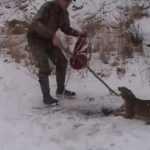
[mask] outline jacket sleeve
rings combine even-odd
[[[53,34],[48,30],[47,26],[48,26],[49,19],[53,12],[53,4],[49,2],[48,2],[44,4],[43,5],[38,12],[34,18],[32,22],[32,27],[33,27],[35,32],[45,39],[49,40],[51,39],[49,38],[54,36],[50,34]]]
[[[70,28],[70,24],[68,12],[67,11],[67,16],[63,24],[60,28],[61,31],[67,35],[68,35],[76,37],[79,35],[79,32],[71,27]]]

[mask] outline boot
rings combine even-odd
[[[52,97],[51,96],[49,92],[50,92],[49,83],[49,81],[48,76],[44,75],[39,75],[39,80],[41,89],[43,96],[43,103],[47,105],[58,105],[58,100],[57,100]]]
[[[57,89],[56,93],[57,97],[64,97],[68,98],[71,97],[69,98],[74,97],[76,96],[76,93],[65,89],[65,84],[66,70],[65,68],[61,68],[61,69],[56,67],[56,77],[57,85]]]
[[[66,89],[62,92],[61,90],[61,92],[57,90],[56,93],[57,97],[63,97],[68,98],[72,98],[76,97],[76,93],[72,91],[66,90]]]

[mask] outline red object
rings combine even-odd
[[[71,58],[70,59],[70,65],[71,65],[73,69],[78,70],[85,68],[87,64],[88,59],[87,56],[87,50],[88,46],[87,39],[86,35],[82,35],[81,38],[80,36],[75,46],[73,54]]]

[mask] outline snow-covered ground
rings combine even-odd
[[[28,70],[20,65],[15,63],[9,58],[4,57],[0,54],[0,150],[50,150],[48,149],[57,150],[150,150],[150,126],[144,124],[145,122],[137,120],[128,120],[121,117],[107,116],[108,117],[102,115],[101,110],[103,106],[113,109],[118,108],[123,102],[122,97],[110,96],[108,91],[91,73],[86,74],[84,70],[79,73],[75,71],[72,73],[66,88],[77,92],[77,98],[72,100],[60,100],[60,107],[56,108],[43,108],[45,107],[42,102],[42,96],[37,79],[32,76]],[[126,72],[124,76],[116,74],[116,69],[106,65],[100,64],[95,55],[94,54],[90,64],[95,71],[110,76],[101,78],[106,82],[117,92],[118,86],[126,86],[133,91],[136,96],[143,99],[150,99],[149,84],[150,86],[150,74],[149,69],[144,69],[149,67],[149,57],[144,58],[137,56],[133,59],[125,66]],[[73,16],[77,15],[84,18],[86,14],[98,11],[100,4],[95,0],[95,5],[93,5],[93,0],[86,3],[82,0],[78,5],[82,5],[84,2],[84,9],[75,12],[70,9],[72,22],[74,22]],[[24,14],[14,8],[8,9],[1,5],[2,14],[0,18],[0,27],[5,20],[17,18],[22,19]],[[146,44],[149,44],[150,35],[149,18],[144,18],[136,22],[141,25],[144,33],[144,39]],[[50,77],[51,92],[54,97],[55,95],[56,85],[55,76]],[[116,3],[106,9],[112,9],[113,13],[109,15],[117,14],[115,7]],[[37,9],[44,1],[42,0],[37,0]],[[36,12],[35,11],[30,4],[31,11]],[[148,46],[144,50],[149,51]],[[119,0],[118,4],[123,0]]]
[[[110,116],[106,117],[101,114],[101,106],[116,108],[120,106],[123,102],[122,98],[114,96],[110,96],[106,88],[90,74],[83,74],[85,78],[82,78],[77,72],[73,73],[66,88],[76,91],[78,94],[77,98],[73,100],[60,100],[61,104],[59,108],[43,108],[41,91],[37,80],[31,77],[27,69],[26,69],[21,66],[10,61],[3,61],[5,60],[1,55],[0,60],[0,133],[0,150],[45,150],[51,149],[56,150],[128,150],[150,150],[150,141],[149,143],[150,135],[150,126],[145,125],[144,121],[132,120],[128,120],[118,117]],[[110,77],[108,79],[102,78],[116,91],[118,86],[126,86],[133,90],[134,93],[139,97],[145,99],[150,98],[149,87],[146,83],[148,80],[143,79],[143,85],[137,63],[130,65],[129,72],[126,76],[119,80],[114,70]],[[54,76],[50,77],[51,91],[52,95],[55,96],[56,85]],[[91,102],[91,97],[95,99]]]

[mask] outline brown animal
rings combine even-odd
[[[124,102],[125,112],[123,113],[121,112],[117,113],[117,116],[120,115],[124,117],[125,118],[130,119],[134,119],[134,118],[136,119],[145,120],[147,121],[146,124],[150,124],[150,100],[142,100],[138,98],[136,98],[136,97],[132,92],[132,91],[125,87],[118,87],[118,89],[120,92],[120,94],[124,100]]]

